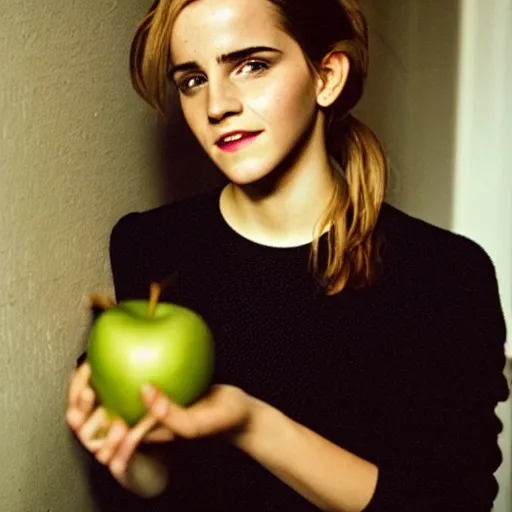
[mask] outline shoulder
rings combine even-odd
[[[147,248],[167,246],[176,242],[183,242],[182,237],[191,234],[197,237],[205,231],[207,222],[210,218],[220,190],[215,189],[145,211],[131,212],[122,216],[115,224],[111,232],[110,245],[114,250],[118,247],[129,246],[133,248],[143,245]]]
[[[388,264],[390,268],[388,275],[390,286],[383,289],[390,291],[398,307],[393,312],[397,320],[396,324],[408,329],[407,339],[411,346],[418,347],[413,340],[421,345],[422,356],[417,362],[425,366],[427,354],[434,354],[436,367],[438,372],[440,362],[447,366],[453,365],[451,375],[463,372],[459,362],[467,369],[466,376],[474,381],[474,371],[482,372],[485,365],[496,379],[500,378],[504,362],[504,346],[506,338],[506,328],[494,264],[486,251],[476,242],[464,236],[436,226],[407,214],[385,203],[379,221],[389,245]],[[495,384],[502,393],[503,382]],[[387,312],[393,308],[386,303]],[[406,362],[412,366],[411,359]]]
[[[180,266],[180,262],[186,261],[194,255],[201,254],[196,248],[198,242],[209,236],[210,229],[209,223],[215,208],[217,194],[221,191],[213,190],[142,212],[131,212],[118,219],[111,232],[109,249],[111,268],[117,300],[127,297],[147,297],[149,283],[167,278]]]
[[[395,265],[399,271],[407,272],[411,275],[418,274],[424,277],[422,281],[436,278],[438,282],[452,285],[458,282],[467,283],[485,278],[495,280],[495,271],[493,263],[487,252],[476,242],[467,237],[437,226],[408,214],[388,203],[384,202],[379,219],[379,225],[382,229],[389,249],[390,265]]]
[[[199,225],[205,220],[205,216],[212,212],[207,210],[215,205],[215,200],[219,193],[219,189],[216,189],[194,195],[184,199],[144,211],[131,212],[122,216],[113,227],[112,232],[116,237],[130,236],[136,233],[140,234],[145,233],[147,238],[159,234],[163,234],[181,227],[186,229],[193,226]]]

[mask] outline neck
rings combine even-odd
[[[334,184],[332,166],[322,140],[313,145],[312,140],[307,143],[310,147],[302,148],[300,155],[286,171],[278,173],[278,179],[274,176],[257,183],[246,185],[228,184],[222,192],[220,205],[221,211],[227,223],[243,236],[261,244],[279,247],[289,247],[309,243],[313,240],[315,227],[324,213],[333,194]]]

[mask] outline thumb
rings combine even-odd
[[[179,436],[187,438],[194,438],[205,434],[200,431],[198,423],[191,409],[186,409],[177,404],[170,399],[162,392],[153,386],[149,385],[144,385],[142,392],[142,397],[145,404],[148,408],[149,415],[153,416],[162,424]]]

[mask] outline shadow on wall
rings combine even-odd
[[[387,200],[414,215],[446,228],[451,228],[452,215],[456,144],[456,133],[460,7],[460,0],[360,0],[370,26],[370,70],[366,92],[357,113],[373,129],[385,146],[391,165],[391,177]]]
[[[169,108],[170,112],[169,120],[166,124],[162,122],[158,134],[158,149],[162,158],[160,166],[163,174],[164,191],[161,200],[165,202],[173,202],[211,189],[227,182],[224,176],[213,163],[198,142],[188,127],[182,114],[177,98],[172,97]]]

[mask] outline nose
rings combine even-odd
[[[226,80],[213,83],[211,80],[208,85],[208,119],[211,124],[218,124],[228,117],[240,114],[242,110],[242,104],[236,86]]]

